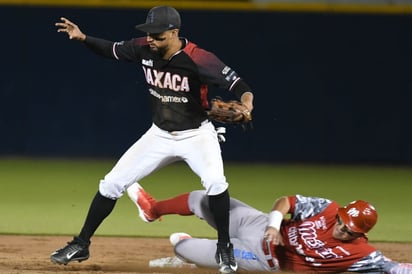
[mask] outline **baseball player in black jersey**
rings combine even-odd
[[[219,142],[215,128],[207,116],[208,101],[207,94],[209,84],[232,92],[251,112],[253,108],[253,94],[248,86],[233,69],[227,66],[212,53],[200,48],[195,44],[179,36],[181,21],[179,13],[172,7],[160,6],[150,9],[145,23],[135,26],[139,30],[146,33],[146,37],[132,39],[128,41],[114,42],[86,35],[82,32],[76,24],[65,18],[55,24],[58,28],[58,32],[66,32],[70,39],[81,41],[94,52],[104,57],[122,61],[134,62],[142,67],[147,82],[153,118],[153,124],[144,135],[125,152],[113,168],[100,182],[99,189],[91,204],[84,224],[79,235],[65,246],[51,254],[51,261],[60,264],[66,264],[72,261],[82,261],[88,259],[90,240],[98,227],[114,208],[116,202],[131,185],[156,170],[175,161],[185,161],[200,178],[209,200],[210,208],[216,223],[218,240],[215,258],[220,268],[220,273],[235,273],[238,266],[233,254],[233,247],[229,237],[229,201],[228,184],[225,177]],[[128,195],[139,209],[137,190],[128,190]],[[148,222],[153,220],[145,218]]]

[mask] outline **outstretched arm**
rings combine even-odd
[[[54,23],[58,28],[57,32],[66,32],[69,37],[69,39],[74,40],[84,41],[86,39],[86,35],[80,30],[78,26],[66,18],[62,17],[60,18],[61,22]]]
[[[69,37],[69,39],[84,42],[84,44],[97,54],[104,57],[114,59],[136,60],[135,53],[132,48],[127,47],[123,46],[123,50],[120,52],[116,51],[117,55],[115,55],[115,45],[121,43],[115,43],[111,41],[95,37],[89,35],[85,35],[79,28],[76,24],[64,17],[61,17],[61,22],[54,23],[58,28],[57,32],[65,32]]]
[[[401,263],[390,259],[384,256],[381,251],[377,250],[357,261],[352,265],[346,269],[346,272],[352,272],[374,274],[412,274],[412,264],[408,263]]]
[[[410,263],[398,263],[391,267],[386,273],[393,274],[411,274],[412,272],[412,264]]]

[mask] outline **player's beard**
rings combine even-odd
[[[155,48],[150,47],[150,49],[152,52],[157,54],[161,56],[162,57],[164,56],[168,49],[168,46],[164,46],[160,47],[153,47]]]

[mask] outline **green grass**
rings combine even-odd
[[[370,241],[389,241],[412,242],[412,220],[409,212],[412,208],[410,197],[412,186],[412,168],[388,167],[334,166],[305,165],[245,164],[226,163],[225,170],[230,186],[231,195],[267,213],[276,198],[282,195],[292,195],[297,193],[305,195],[326,197],[337,201],[342,205],[357,199],[369,200],[377,208],[379,215],[378,225],[369,234]],[[19,234],[73,235],[78,233],[82,225],[90,203],[98,188],[99,180],[115,165],[115,160],[80,160],[0,158],[0,187],[1,191],[0,208],[0,234]],[[96,235],[119,236],[146,236],[165,237],[175,231],[186,231],[194,236],[214,237],[215,233],[207,224],[193,217],[164,216],[162,221],[148,224],[141,221],[138,217],[136,208],[126,195],[118,201],[114,210],[97,231]],[[158,171],[142,180],[141,184],[158,199],[164,199],[188,191],[202,188],[199,178],[184,164],[174,164]]]

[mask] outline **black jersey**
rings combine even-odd
[[[207,119],[208,98],[207,94],[209,85],[228,90],[232,90],[241,80],[237,73],[225,64],[212,53],[200,48],[195,44],[182,38],[183,48],[167,60],[162,59],[159,54],[150,50],[145,37],[115,43],[92,37],[87,37],[86,44],[98,53],[108,57],[120,60],[139,63],[142,67],[147,84],[151,103],[153,122],[159,127],[167,131],[176,131],[197,128]],[[246,85],[242,83],[241,93],[247,91]]]

